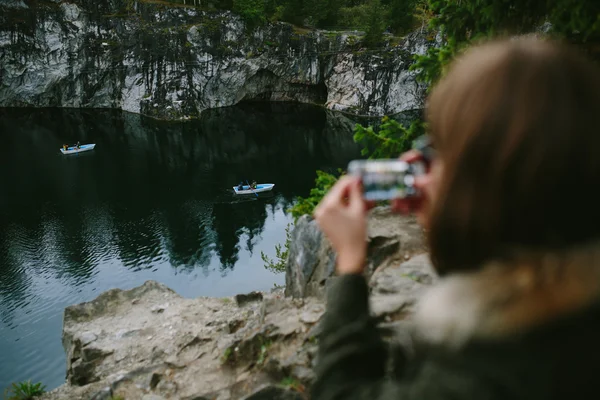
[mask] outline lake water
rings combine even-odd
[[[109,288],[131,289],[147,280],[161,281],[185,297],[226,296],[257,290],[268,290],[284,281],[284,275],[266,271],[260,256],[261,250],[273,256],[275,244],[285,241],[285,228],[292,218],[286,211],[298,196],[306,196],[312,187],[317,169],[334,170],[360,154],[352,139],[353,120],[317,107],[280,104],[248,104],[206,112],[200,120],[180,123],[162,122],[127,113],[100,110],[20,109],[0,109],[0,392],[12,382],[30,379],[43,382],[50,389],[64,383],[65,359],[61,343],[62,315],[65,306],[90,300]],[[271,196],[235,198],[230,187],[244,179],[277,184]],[[66,157],[58,151],[63,143],[97,143],[95,151]]]

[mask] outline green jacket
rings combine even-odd
[[[383,400],[490,399],[577,399],[600,398],[600,253],[595,246],[562,254],[557,258],[541,258],[525,264],[505,266],[492,265],[477,272],[444,278],[426,294],[413,318],[417,329],[414,353],[411,357],[406,353],[394,376],[386,373],[386,365],[391,354],[389,346],[384,343],[369,312],[367,283],[362,276],[340,276],[328,293],[327,311],[323,324],[316,370],[317,379],[312,388],[312,399]]]

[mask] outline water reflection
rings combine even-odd
[[[298,195],[308,195],[317,169],[334,170],[359,154],[351,136],[353,120],[313,107],[277,104],[247,104],[208,112],[200,120],[184,123],[167,123],[115,111],[24,110],[0,109],[0,269],[0,354],[4,355],[0,368],[0,391],[11,381],[26,379],[41,380],[52,388],[63,381],[64,357],[60,342],[60,318],[65,305],[89,300],[102,291],[116,286],[126,288],[138,285],[149,279],[160,280],[186,296],[229,295],[242,291],[267,289],[283,279],[263,269],[259,251],[272,252],[275,244],[285,239],[285,227],[290,219],[285,211]],[[242,199],[232,196],[231,186],[244,179],[276,183],[276,192],[268,196]],[[78,142],[97,144],[96,150],[79,156],[63,157],[57,149],[64,143]]]

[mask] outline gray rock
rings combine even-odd
[[[239,294],[235,296],[235,300],[238,306],[242,307],[243,306],[251,302],[255,302],[262,301],[263,297],[262,293],[258,292],[250,292],[252,293],[244,294]]]
[[[268,385],[245,397],[243,397],[243,400],[304,400],[304,397],[300,393],[287,389],[271,385]]]
[[[320,306],[316,306],[304,312],[300,315],[300,321],[307,324],[314,324],[320,321],[320,320],[323,315],[324,311],[324,307]]]
[[[373,293],[378,294],[411,293],[421,289],[434,283],[437,279],[437,275],[427,254],[421,254],[399,265],[393,267],[378,271],[373,275],[370,281],[370,286]]]
[[[69,372],[67,376],[67,381],[71,384],[75,386],[84,386],[90,383],[94,382],[99,381],[99,377],[96,375],[95,364],[91,362],[86,362],[80,359],[73,361],[69,361],[70,367]]]
[[[388,47],[379,52],[356,53],[351,43],[361,40],[363,33],[317,31],[298,34],[290,24],[270,23],[248,34],[243,19],[229,12],[210,12],[190,7],[171,7],[149,3],[138,4],[124,16],[119,2],[106,2],[92,10],[73,2],[47,5],[48,0],[28,5],[20,0],[4,0],[0,5],[0,14],[9,9],[7,20],[0,28],[0,53],[4,55],[1,68],[0,106],[69,107],[115,108],[165,119],[189,119],[207,109],[229,106],[244,100],[294,101],[321,104],[330,109],[361,115],[390,115],[422,108],[423,87],[416,82],[415,73],[409,70],[415,54],[421,54],[436,42],[427,40],[428,33],[420,31],[408,36],[402,44]]]
[[[156,391],[161,394],[169,398],[172,398],[175,394],[176,393],[178,388],[176,383],[175,382],[167,381],[161,381],[157,384],[156,389]]]
[[[161,374],[155,373],[153,373],[148,376],[147,383],[148,384],[144,386],[150,390],[154,390],[159,383],[163,377]]]
[[[97,339],[97,335],[91,332],[83,332],[79,337],[83,346],[85,346],[91,343]]]
[[[379,319],[383,319],[387,321],[398,319],[400,319],[407,315],[406,308],[411,305],[412,298],[406,294],[393,294],[395,295],[373,296],[370,301],[372,315]]]
[[[323,299],[328,286],[328,282],[333,276],[335,268],[335,254],[326,238],[322,234],[315,221],[308,216],[304,216],[298,220],[291,235],[291,243],[286,268],[286,296],[298,298],[313,296]],[[413,218],[392,214],[388,208],[380,207],[371,211],[369,217],[368,252],[367,267],[365,272],[368,277],[376,270],[399,264],[406,258],[425,251],[421,229]]]
[[[159,314],[165,311],[166,308],[168,308],[168,304],[161,304],[163,305],[158,305],[154,306],[151,308],[151,312]]]
[[[291,370],[291,375],[300,381],[303,385],[309,385],[313,383],[315,379],[315,374],[312,368],[306,366],[298,365],[294,365]],[[310,366],[310,363],[306,364]]]
[[[146,394],[140,399],[143,400],[167,400],[163,397],[158,395],[152,394]]]
[[[91,399],[92,400],[111,400],[113,397],[113,393],[111,387],[105,387],[105,388],[95,394]]]
[[[8,9],[26,9],[29,7],[21,0],[3,0],[0,4],[2,6]]]

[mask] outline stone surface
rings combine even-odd
[[[371,288],[371,308],[374,315],[378,318],[386,321],[401,320],[413,313],[417,299],[422,295],[422,292],[436,280],[436,274],[432,266],[427,254],[421,254],[403,263],[399,266],[375,271],[369,283]]]
[[[360,43],[363,34],[359,32],[300,31],[288,24],[272,23],[251,31],[238,16],[228,12],[209,11],[191,6],[167,6],[162,2],[134,1],[91,2],[87,0],[73,0],[69,2],[0,0],[0,106],[115,108],[165,119],[185,119],[198,116],[203,110],[229,106],[244,100],[294,101],[321,104],[331,109],[362,115],[386,115],[422,108],[423,88],[416,83],[414,73],[408,70],[414,54],[421,54],[437,41],[426,32],[410,35],[398,45],[391,45],[381,51],[366,51]]]
[[[313,380],[321,321],[326,307],[317,297],[298,299],[284,297],[281,290],[265,293],[240,307],[233,298],[207,298],[185,299],[160,283],[150,281],[129,291],[109,290],[90,302],[68,307],[64,315],[63,342],[67,355],[67,384],[43,396],[46,400],[69,399],[109,399],[113,396],[120,396],[128,400],[155,399],[229,399],[275,399],[288,400],[305,399]],[[401,363],[410,352],[412,338],[410,317],[415,303],[426,287],[435,281],[436,277],[426,254],[418,255],[403,263],[395,263],[405,252],[381,261],[387,268],[376,270],[370,281],[372,313],[378,322],[378,328],[394,349],[404,349],[393,352],[395,363]],[[394,227],[400,236],[407,233],[403,224],[381,225],[379,234]],[[411,255],[420,246],[405,248],[405,242],[399,247]],[[380,210],[375,212],[375,219],[382,215]],[[156,308],[164,310],[156,314]]]
[[[252,293],[244,294],[239,294],[235,296],[234,297],[237,304],[237,305],[241,307],[249,303],[263,300],[263,296],[262,293],[258,292],[250,292]]]
[[[335,255],[328,241],[322,234],[315,221],[307,216],[299,218],[291,235],[291,242],[289,256],[286,267],[286,296],[297,297],[315,296],[322,299],[325,294],[328,280],[333,276],[335,267]],[[416,254],[423,253],[425,249],[422,237],[422,230],[413,217],[409,217],[393,214],[385,207],[379,207],[372,210],[369,215],[368,244],[368,264],[366,270],[367,276],[380,269],[384,269],[392,265],[397,265]]]
[[[255,393],[243,398],[243,400],[303,400],[306,398],[299,393],[291,390],[271,385],[258,389]]]

